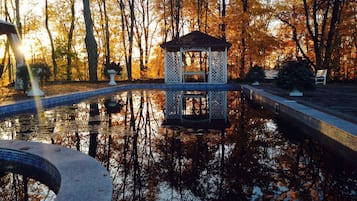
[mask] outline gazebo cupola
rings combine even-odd
[[[193,31],[191,33],[162,44],[161,46],[165,51],[165,83],[185,83],[189,82],[208,83],[214,83],[221,84],[227,83],[227,51],[231,44],[224,39],[220,39],[203,33],[199,31]]]

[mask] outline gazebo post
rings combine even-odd
[[[227,83],[227,46],[224,51],[224,55],[223,60],[224,64],[222,64],[226,67],[224,68],[223,69],[223,73],[224,77],[223,75],[224,79],[224,83]]]
[[[168,72],[169,74],[168,70],[167,57],[167,50],[168,49],[164,48],[164,63],[165,77],[165,83],[167,83],[168,79]]]
[[[212,54],[211,47],[208,48],[209,52],[209,62],[208,77],[208,83],[211,83],[212,77],[211,78],[212,74],[211,71],[212,73]]]
[[[180,72],[181,83],[185,82],[184,78],[183,67],[182,62],[184,61],[182,60],[183,50],[181,46],[180,50],[180,54],[179,59],[180,57],[179,62],[179,74]]]

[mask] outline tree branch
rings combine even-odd
[[[300,52],[303,56],[308,62],[309,63],[315,68],[316,66],[305,53],[302,48],[298,40],[297,31],[296,26],[292,24],[287,20],[282,17],[283,16],[276,15],[276,17],[291,28],[292,28],[293,34],[292,40],[293,39],[295,41],[296,45]]]

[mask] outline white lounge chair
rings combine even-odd
[[[315,78],[315,84],[321,84],[326,85],[326,79],[327,73],[327,69],[323,69],[321,70],[317,70]]]
[[[265,79],[268,80],[273,80],[278,78],[279,71],[277,70],[264,70],[265,75]]]

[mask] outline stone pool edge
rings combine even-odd
[[[112,200],[112,180],[108,172],[100,163],[90,156],[74,150],[60,146],[42,143],[17,140],[0,140],[0,149],[7,150],[6,158],[2,158],[2,160],[15,161],[19,164],[26,163],[27,166],[31,166],[36,169],[38,165],[42,166],[47,163],[55,167],[57,171],[51,171],[42,173],[53,174],[53,172],[57,172],[59,173],[51,176],[52,178],[61,177],[56,180],[51,182],[60,183],[58,191],[56,194],[56,201],[66,201],[70,200],[83,201],[95,201],[99,200],[104,201],[108,201]],[[28,157],[26,160],[20,161],[20,157]],[[31,159],[34,155],[37,159]],[[34,164],[30,164],[31,160]]]
[[[235,90],[240,89],[240,84],[211,84],[193,83],[178,85],[177,84],[149,83],[150,84],[144,83],[146,84],[125,84],[113,86],[109,86],[105,88],[101,88],[93,90],[88,91],[76,92],[66,94],[44,97],[40,97],[38,103],[33,99],[18,101],[0,106],[0,117],[4,117],[21,113],[29,111],[34,111],[39,103],[42,107],[47,108],[59,105],[63,105],[78,102],[84,99],[96,96],[101,95],[112,93],[117,91],[134,90],[144,89],[145,90]]]
[[[326,137],[335,141],[353,151],[356,153],[357,151],[357,125],[329,114],[320,111],[300,104],[295,101],[286,99],[278,96],[273,95],[267,92],[262,89],[258,89],[249,85],[242,85],[242,89],[244,94],[252,101],[258,104],[263,106],[279,115],[289,119],[294,120],[303,125],[322,134]]]

